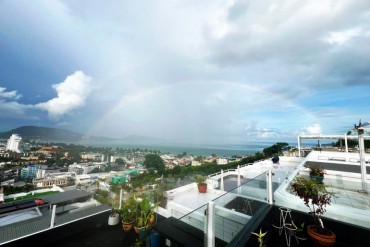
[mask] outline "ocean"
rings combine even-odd
[[[261,151],[265,148],[270,147],[277,142],[255,142],[257,143],[240,144],[210,145],[188,144],[139,144],[120,144],[110,145],[111,147],[116,148],[131,149],[136,148],[152,150],[160,150],[161,154],[166,153],[181,154],[185,152],[188,154],[191,154],[195,156],[210,156],[215,153],[219,157],[229,157],[235,155],[245,156],[254,154]]]

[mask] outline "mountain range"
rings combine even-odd
[[[4,132],[0,132],[0,138],[7,139],[13,134],[18,134],[24,139],[28,139],[36,141],[42,141],[63,142],[77,142],[82,140],[91,139],[107,140],[109,138],[89,136],[73,132],[68,130],[62,129],[44,127],[32,126],[23,126],[21,127]]]
[[[27,139],[29,140],[41,142],[60,142],[88,144],[93,143],[114,143],[123,142],[134,143],[159,142],[163,141],[162,139],[150,137],[141,136],[133,135],[122,139],[112,138],[97,136],[86,135],[74,132],[68,130],[55,128],[34,126],[24,126],[4,132],[0,132],[0,139],[8,139],[13,134],[19,134],[23,140]]]

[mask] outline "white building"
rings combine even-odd
[[[9,139],[7,143],[6,150],[12,151],[17,153],[21,153],[21,151],[20,145],[22,138],[17,134],[12,134],[12,135]]]
[[[81,155],[81,159],[86,160],[100,161],[103,162],[105,158],[104,154],[96,153],[82,153]]]
[[[217,165],[224,165],[228,164],[228,159],[226,158],[218,158],[217,161]]]
[[[200,166],[201,164],[201,162],[194,160],[192,160],[191,165],[192,166]]]
[[[89,173],[94,169],[96,168],[100,169],[102,164],[100,163],[84,163],[76,164],[77,163],[69,165],[68,170],[68,172],[77,174],[78,175],[85,175]]]
[[[4,198],[3,189],[4,188],[0,187],[0,203],[1,205],[4,201]]]

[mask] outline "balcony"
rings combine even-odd
[[[291,217],[297,225],[303,222],[307,225],[312,223],[312,218],[307,211],[301,200],[289,192],[290,182],[298,175],[307,175],[307,169],[304,165],[308,162],[323,162],[327,164],[327,160],[319,159],[317,152],[313,152],[304,159],[281,157],[279,164],[274,164],[269,160],[259,162],[235,169],[214,174],[208,178],[209,189],[207,193],[198,193],[195,184],[190,184],[170,191],[171,199],[164,208],[158,208],[158,217],[153,232],[158,232],[162,239],[161,246],[167,245],[178,246],[258,246],[257,237],[251,232],[268,231],[265,240],[268,246],[287,246],[287,239],[284,232],[279,232],[279,228],[273,227],[280,225],[280,207],[286,207],[291,209]],[[340,169],[328,169],[324,182],[328,184],[330,189],[337,193],[323,218],[326,227],[335,232],[337,236],[337,242],[335,246],[367,246],[370,229],[370,218],[368,212],[369,199],[367,194],[356,192],[356,188],[360,186],[360,175],[355,172],[350,172]],[[20,246],[31,242],[46,246],[129,246],[133,244],[138,235],[132,231],[128,233],[123,232],[121,225],[113,226],[107,226],[108,210],[84,216],[70,215],[70,221],[63,223],[57,220],[55,227],[38,231],[33,234],[28,234],[5,243],[8,246]],[[290,246],[312,246],[312,240],[298,240],[293,236],[290,240]],[[331,164],[351,165],[348,160],[332,160],[329,165],[333,167],[342,167]],[[12,231],[19,232],[18,226],[12,225]],[[266,175],[270,170],[274,175],[270,177]],[[325,154],[321,151],[320,158]],[[212,220],[207,216],[213,215]]]

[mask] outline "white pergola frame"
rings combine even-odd
[[[347,140],[349,139],[354,140],[358,140],[359,146],[360,165],[361,169],[361,175],[362,189],[364,192],[368,192],[367,187],[367,181],[366,174],[367,176],[366,168],[365,155],[364,140],[370,140],[370,136],[365,136],[363,135],[365,131],[370,132],[370,128],[365,128],[361,127],[357,129],[358,136],[349,136],[345,134],[343,135],[299,135],[298,138],[298,154],[300,158],[301,156],[301,140],[304,139],[344,139],[345,143],[346,153],[348,153],[348,144]]]

